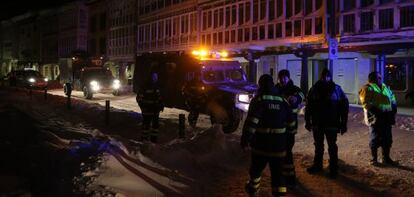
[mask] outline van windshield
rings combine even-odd
[[[203,74],[203,79],[208,82],[220,82],[224,81],[225,77],[224,78],[224,74],[222,70],[207,70],[209,71],[204,71]]]
[[[233,81],[243,81],[245,80],[244,73],[242,70],[243,69],[231,69],[233,70],[228,70],[224,71],[226,72],[226,78],[228,78],[232,80]]]

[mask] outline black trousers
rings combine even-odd
[[[143,113],[143,136],[144,138],[153,137],[158,137],[159,121],[159,113]]]
[[[286,189],[285,180],[282,174],[282,166],[284,162],[284,157],[271,157],[259,155],[253,153],[251,156],[251,164],[249,172],[250,176],[250,180],[249,184],[251,188],[257,190],[260,185],[261,174],[268,163],[269,163],[270,170],[271,174],[271,178],[272,192],[274,196],[284,196],[286,193]]]
[[[295,178],[296,177],[294,165],[293,154],[293,149],[295,142],[295,134],[287,134],[286,153],[285,162],[283,166],[283,174],[285,177],[287,181],[288,181]]]
[[[369,127],[370,133],[370,142],[369,144],[371,149],[376,149],[380,147],[385,148],[390,148],[392,145],[392,126],[389,124],[375,124]]]
[[[323,128],[313,129],[313,134],[315,150],[314,162],[314,166],[322,168],[323,166],[324,143],[324,137],[325,135],[327,140],[328,146],[329,160],[329,164],[332,171],[337,169],[338,161],[338,148],[336,143],[337,139],[337,130],[331,130],[333,129],[328,130]]]

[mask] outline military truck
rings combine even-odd
[[[210,116],[212,124],[218,123],[223,125],[223,131],[227,133],[234,132],[238,127],[242,119],[243,115],[248,109],[249,103],[257,88],[255,84],[248,82],[246,75],[239,62],[220,57],[218,53],[213,54],[203,51],[193,51],[192,54],[167,53],[169,54],[156,53],[144,54],[137,56],[133,82],[134,92],[136,93],[143,87],[151,72],[157,72],[159,76],[161,94],[165,103],[165,106],[180,109],[189,110],[185,104],[185,99],[182,93],[182,89],[185,83],[193,79],[196,75],[200,76],[202,83],[202,90],[206,92],[207,97],[201,106],[203,106],[200,112]]]
[[[63,81],[63,88],[65,95],[70,94],[72,90],[82,91],[85,98],[88,99],[92,99],[95,93],[111,93],[116,96],[120,94],[120,90],[121,86],[120,80],[114,78],[110,70],[106,68],[99,66],[82,66],[77,69],[69,75],[60,75],[63,76],[67,76],[61,80]]]

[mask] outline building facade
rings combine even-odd
[[[253,0],[218,0],[214,1],[202,0],[185,0],[181,1],[159,0],[138,1],[138,32],[137,54],[174,51],[189,52],[198,47],[203,47],[212,50],[227,50],[234,54],[241,54],[242,58],[236,58],[244,63],[244,69],[249,73],[251,78],[256,82],[258,76],[265,73],[275,76],[280,69],[289,69],[294,83],[302,86],[306,90],[319,79],[320,73],[323,68],[330,68],[333,73],[333,80],[343,87],[352,103],[358,103],[358,90],[366,82],[369,72],[376,70],[382,73],[384,80],[395,92],[401,105],[411,106],[411,101],[404,96],[413,90],[414,86],[413,71],[414,1],[410,0]],[[332,48],[340,52],[332,55]]]
[[[108,0],[107,3],[109,7],[108,12],[108,39],[107,60],[105,65],[109,67],[115,76],[120,79],[123,84],[130,84],[132,77],[135,64],[134,65],[136,54],[136,22],[137,0]]]
[[[97,66],[102,66],[107,57],[107,46],[108,24],[108,8],[106,0],[94,0],[87,3],[88,8],[89,17],[88,38],[88,51],[91,57],[93,64]]]
[[[40,11],[37,20],[37,24],[39,28],[40,34],[40,46],[41,50],[40,52],[41,66],[39,70],[42,74],[44,76],[50,79],[50,80],[54,80],[58,78],[60,74],[60,71],[58,63],[59,61],[58,51],[59,33],[59,29],[58,12],[55,10],[49,9],[51,10],[44,10]]]

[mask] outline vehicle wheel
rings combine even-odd
[[[83,93],[85,98],[87,99],[91,99],[93,97],[93,93],[89,90],[90,89],[85,86],[83,89]]]
[[[238,109],[234,107],[233,108],[229,110],[224,110],[222,107],[221,110],[215,110],[210,113],[210,120],[212,124],[219,123],[217,124],[222,124],[222,129],[224,133],[231,133],[237,130],[241,121],[242,116],[242,112]]]
[[[120,95],[120,91],[118,90],[113,90],[112,94],[115,96],[119,96]]]

